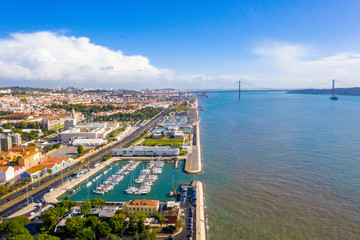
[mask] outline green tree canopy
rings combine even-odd
[[[121,214],[116,214],[109,220],[109,224],[114,232],[120,232],[124,225],[125,224],[126,216],[125,214],[119,213]]]
[[[72,217],[67,219],[65,223],[65,228],[66,232],[75,234],[84,228],[85,223],[84,219],[79,216],[75,216],[77,217]]]
[[[29,234],[22,234],[15,236],[14,240],[33,240],[35,239],[31,236],[30,232]]]
[[[78,155],[79,154],[83,154],[84,150],[84,149],[83,145],[79,145],[77,148]]]
[[[56,221],[66,213],[65,208],[61,207],[54,207],[56,208],[52,208],[44,212],[41,216],[41,217],[43,221],[43,226],[45,230],[49,230],[58,222]]]
[[[42,234],[40,235],[35,239],[38,240],[60,240],[60,238],[55,236],[53,236],[46,234]]]
[[[19,216],[11,220],[11,222],[15,222],[19,224],[20,225],[24,226],[29,223],[30,220],[28,220],[30,219],[24,216]]]
[[[102,199],[98,198],[95,198],[90,201],[91,203],[91,207],[100,207],[104,205],[105,203],[106,205],[106,201]]]
[[[102,222],[98,224],[96,228],[97,232],[99,236],[108,236],[110,234],[111,230],[111,228],[107,222]]]
[[[100,222],[98,217],[96,216],[91,216],[87,217],[87,218],[85,222],[85,227],[89,227],[94,231],[99,223]]]
[[[139,239],[142,240],[155,240],[157,239],[157,235],[156,231],[151,231],[150,229],[146,229],[140,234]]]
[[[122,238],[114,234],[111,234],[110,236],[110,240],[124,240]]]
[[[182,228],[180,227],[184,227],[184,225],[185,225],[183,220],[180,218],[179,218],[176,223],[175,226],[177,229]]]
[[[81,205],[80,209],[81,215],[82,213],[85,217],[86,216],[91,213],[91,202],[90,204],[89,200],[83,200]]]
[[[29,220],[28,218],[26,222],[25,219],[18,217],[17,218],[10,220],[5,227],[7,227],[2,231],[7,234],[7,238],[13,238],[20,235],[29,235],[31,236],[29,232],[25,227],[26,223],[27,224]],[[23,217],[22,215],[21,217]]]
[[[73,207],[78,206],[77,202],[68,200],[63,200],[59,202],[56,205],[56,207],[62,207],[68,211]]]
[[[85,228],[81,230],[76,233],[76,237],[75,240],[90,240],[95,239],[96,235],[95,234],[91,229],[90,227],[86,228]]]

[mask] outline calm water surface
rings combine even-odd
[[[281,93],[244,93],[241,100],[237,99],[237,93],[211,93],[208,98],[200,99],[199,103],[207,110],[200,113],[201,119],[201,135],[203,155],[204,173],[199,177],[205,183],[206,211],[209,223],[209,239],[360,239],[360,98],[341,96],[338,101],[330,101],[328,96],[296,95]]]
[[[237,99],[237,93],[211,93],[208,98],[200,99],[199,103],[207,110],[200,112],[204,173],[195,177],[205,183],[206,212],[208,220],[208,236],[210,240],[225,239],[337,239],[360,239],[360,97],[340,97],[339,101],[330,101],[328,96],[296,95],[281,93],[244,93],[241,100]],[[165,165],[163,173],[153,187],[152,192],[141,198],[165,200],[172,199],[166,196],[174,185],[193,180],[193,175],[187,175],[181,169],[175,169],[171,163]],[[145,165],[143,162],[136,170],[131,173],[111,192],[100,196],[109,201],[126,201],[140,197],[125,194],[124,191]],[[91,199],[99,196],[91,193],[95,183],[90,187],[82,190],[70,199],[74,200]],[[120,164],[110,170],[116,171]],[[106,180],[104,175],[99,182]]]

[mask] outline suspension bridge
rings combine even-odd
[[[340,91],[340,95],[353,95],[360,96],[360,87],[337,80],[336,79],[336,84],[341,86],[335,89],[335,80],[330,80],[324,82],[318,83],[310,86],[299,88],[287,88],[289,89],[272,88],[261,86],[251,83],[247,81],[234,81],[228,84],[215,88],[200,90],[191,91],[189,92],[197,93],[222,92],[238,92],[239,100],[241,97],[241,92],[258,91],[287,91],[293,93],[301,93],[301,91],[307,91],[312,90],[314,92],[311,94],[325,94],[332,95],[331,100],[337,100],[336,94],[337,90],[352,89],[354,90],[354,94],[350,94],[345,91]],[[245,85],[246,89],[243,88]],[[302,92],[307,93],[309,92]]]

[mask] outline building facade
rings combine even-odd
[[[133,148],[118,148],[113,150],[112,153],[113,156],[178,156],[180,152],[179,148],[161,147],[150,147],[136,146]]]
[[[10,136],[6,135],[0,135],[0,151],[9,151],[12,147],[12,141]]]
[[[14,178],[14,168],[10,166],[1,166],[0,169],[0,182],[4,182],[10,180]]]
[[[144,214],[150,217],[151,216],[155,216],[159,211],[159,201],[157,200],[132,200],[134,201],[130,201],[126,207],[127,214],[140,213]]]

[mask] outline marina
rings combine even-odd
[[[138,166],[140,162],[130,161],[125,165],[123,166],[117,172],[113,174],[109,177],[101,184],[96,187],[93,191],[94,194],[99,194],[103,195],[114,189],[115,186],[128,174],[132,171]],[[98,176],[90,182],[87,183],[86,186],[89,187],[93,184],[90,183],[97,181],[100,176]],[[107,174],[109,170],[105,170],[103,174]]]
[[[100,197],[106,201],[127,201],[137,199],[140,197],[144,199],[157,199],[160,201],[167,201],[176,199],[169,196],[169,192],[181,184],[194,180],[194,176],[185,173],[183,169],[184,164],[179,164],[180,168],[174,168],[174,163],[170,162],[162,161],[163,166],[159,169],[157,161],[132,161],[139,165],[133,170],[128,172],[128,174],[123,175],[123,179],[109,191],[103,194],[99,194],[94,192],[97,188],[112,176],[129,163],[129,161],[118,161],[107,167],[91,177],[91,178],[77,186],[80,190],[70,196],[70,200],[81,201],[84,199],[91,199]],[[125,191],[131,187],[131,186],[137,189],[148,189],[150,187],[151,191],[141,194],[139,192],[136,194],[130,194]],[[153,172],[158,172],[158,174],[141,174],[141,172],[145,173],[148,172],[148,167],[157,162],[152,168]],[[58,199],[63,199],[71,194],[67,192]],[[86,187],[81,188],[82,186],[86,186],[90,181],[92,184]],[[149,177],[147,185],[145,185],[145,179]],[[140,179],[144,178],[143,183]],[[151,178],[152,185],[150,185],[150,180]]]

